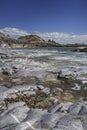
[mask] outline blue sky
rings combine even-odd
[[[86,35],[87,33],[87,0],[0,0],[0,28],[10,27],[11,28],[17,28],[23,30],[25,30],[31,33],[35,33],[36,32],[41,33],[45,33],[49,32],[50,33],[54,32],[67,33],[78,35]]]

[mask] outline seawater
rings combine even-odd
[[[87,74],[87,53],[81,52],[76,52],[72,51],[77,47],[51,47],[49,48],[39,48],[35,49],[37,48],[33,49],[12,49],[11,51],[17,54],[20,54],[20,56],[23,56],[23,54],[26,58],[27,60],[27,58],[32,59],[33,63],[33,65],[37,63],[39,64],[39,63],[41,64],[42,62],[44,68],[44,65],[48,64],[48,69],[51,69],[52,72],[53,70],[58,71],[60,69],[64,70],[63,71],[67,70],[67,72],[69,72],[75,69],[75,71],[77,71],[79,75],[80,73],[84,75],[85,74]],[[50,67],[52,68],[49,68]]]
[[[19,64],[23,64],[27,67],[28,65],[28,70],[27,68],[26,73],[27,75],[36,76],[39,78],[44,78],[45,75],[49,72],[54,72],[56,73],[61,70],[64,75],[70,75],[74,77],[75,79],[80,81],[78,85],[77,82],[74,87],[67,90],[73,91],[77,94],[75,95],[80,94],[78,95],[82,94],[82,96],[86,97],[87,87],[87,53],[83,52],[74,52],[73,50],[77,49],[76,48],[76,47],[57,47],[51,47],[49,48],[45,48],[23,49],[11,49],[12,53],[18,54],[26,57],[23,59],[16,59],[16,63]],[[29,74],[28,72],[29,69]],[[77,92],[78,90],[78,94]]]

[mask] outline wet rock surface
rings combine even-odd
[[[81,52],[87,52],[87,47],[79,47],[74,50],[74,51]]]
[[[51,108],[47,110],[39,109],[38,108],[36,109],[29,108],[24,102],[19,102],[17,103],[13,103],[8,105],[8,109],[4,109],[4,112],[2,109],[2,112],[0,114],[0,129],[4,130],[7,129],[12,129],[16,130],[20,129],[25,130],[29,129],[30,130],[34,129],[47,130],[68,130],[66,129],[73,130],[86,130],[87,128],[87,102],[79,102],[74,104],[70,103],[59,103],[55,105]],[[82,109],[82,108],[84,104],[85,109]],[[78,106],[79,104],[79,108],[78,110]],[[74,111],[74,115],[73,113]]]
[[[70,58],[67,62],[64,58],[62,64],[64,64],[65,70],[61,66],[61,60],[55,60],[55,59],[58,54],[61,56],[60,52],[53,53],[55,52],[45,50],[43,51],[29,49],[31,50],[24,50],[20,49],[16,50],[8,49],[1,49],[0,54],[0,129],[3,130],[33,130],[31,129],[38,130],[68,130],[66,129],[75,130],[86,130],[87,128],[87,81],[87,77],[86,66],[85,68],[86,62],[82,63],[76,61],[76,66],[72,67],[73,63],[75,66],[75,62],[71,63],[71,62]],[[84,65],[85,72],[81,67],[84,66],[81,64],[85,64]],[[79,64],[78,68],[75,67]],[[54,60],[53,58],[54,55]]]

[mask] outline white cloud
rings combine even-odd
[[[57,32],[47,33],[49,32],[43,33],[39,33],[38,31],[37,35],[38,35],[44,39],[46,40],[50,39],[60,43],[65,43],[63,44],[68,43],[83,43],[87,44],[87,35],[76,35],[73,33],[63,33]]]
[[[0,32],[5,33],[3,34],[9,35],[14,38],[17,38],[21,36],[29,35],[31,34],[26,31],[16,28],[5,27],[7,28],[0,29]]]
[[[73,33],[67,33],[53,32],[47,32],[43,33],[37,32],[35,34],[41,37],[46,40],[50,39],[56,41],[56,42],[65,44],[68,43],[83,43],[87,44],[87,35],[76,35],[72,32]],[[26,31],[16,28],[15,28],[5,27],[7,28],[0,29],[0,33],[1,32],[5,34],[7,34],[14,38],[17,38],[21,36],[30,35],[30,33]]]

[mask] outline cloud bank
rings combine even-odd
[[[63,33],[57,32],[53,32],[51,33],[47,32],[45,33],[37,33],[37,35],[38,35],[46,40],[50,39],[60,43],[66,44],[69,43],[73,43],[71,44],[76,43],[83,43],[87,44],[87,35],[76,35],[72,33]]]
[[[73,33],[67,33],[53,32],[47,32],[43,33],[37,32],[35,33],[33,33],[41,37],[46,40],[50,40],[48,39],[52,40],[56,41],[56,42],[64,44],[68,44],[69,42],[69,44],[78,43],[82,43],[87,44],[87,35],[76,35]],[[12,38],[17,38],[21,36],[30,35],[30,33],[26,31],[16,28],[15,28],[5,27],[7,28],[0,29],[0,33],[1,31],[2,33],[10,35]]]
[[[29,35],[31,34],[26,31],[16,28],[5,27],[7,28],[0,29],[0,32],[5,33],[3,34],[9,35],[13,38],[17,38],[21,36]]]

